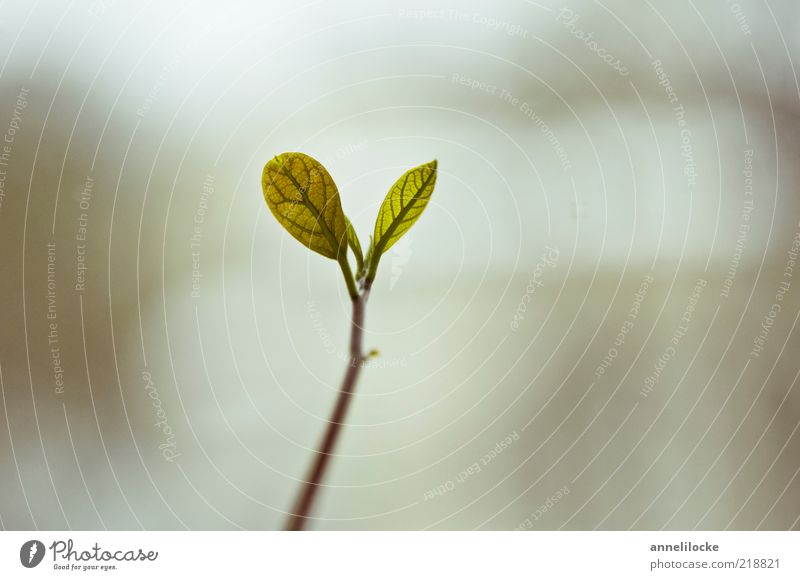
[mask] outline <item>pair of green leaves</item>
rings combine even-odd
[[[267,205],[280,224],[295,238],[310,249],[326,257],[337,260],[342,266],[352,296],[354,287],[350,282],[352,276],[347,259],[347,247],[354,253],[357,267],[356,280],[365,279],[369,285],[374,279],[380,258],[415,223],[429,202],[436,181],[437,160],[421,165],[405,172],[391,188],[379,210],[370,246],[365,258],[358,236],[342,208],[338,190],[330,175],[321,163],[304,153],[289,152],[278,155],[265,165],[262,176],[262,188]]]

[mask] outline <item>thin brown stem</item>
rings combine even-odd
[[[289,531],[300,531],[305,529],[316,498],[338,439],[353,393],[361,369],[366,358],[362,348],[365,307],[369,291],[368,286],[364,292],[353,299],[353,311],[351,331],[349,365],[341,386],[338,398],[321,444],[316,453],[313,465],[296,501],[293,511],[289,516],[285,529]]]

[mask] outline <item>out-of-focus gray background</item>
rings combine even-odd
[[[414,229],[384,257],[368,309],[366,346],[382,352],[364,373],[312,527],[316,529],[798,529],[800,513],[799,265],[798,78],[800,6],[791,0],[668,3],[608,1],[398,2],[28,2],[9,0],[0,13],[0,241],[0,376],[0,524],[6,529],[270,529],[280,527],[324,427],[345,366],[350,304],[335,263],[310,253],[281,230],[262,201],[259,178],[264,162],[281,151],[303,151],[324,162],[338,184],[345,210],[366,242],[380,201],[403,170],[437,157],[440,171],[433,201]]]

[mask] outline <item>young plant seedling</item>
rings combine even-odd
[[[308,522],[315,499],[340,432],[363,364],[375,351],[365,354],[362,347],[366,304],[381,258],[413,225],[427,206],[433,191],[437,174],[437,160],[416,167],[404,173],[390,189],[379,210],[369,248],[365,257],[355,229],[343,211],[338,190],[331,176],[321,163],[304,153],[289,152],[278,155],[265,165],[262,176],[262,189],[267,205],[280,224],[295,238],[311,250],[339,263],[353,307],[348,367],[322,441],[316,452],[309,474],[302,486],[286,526],[286,530],[304,530]],[[348,250],[352,252],[355,260],[355,277],[348,256]]]

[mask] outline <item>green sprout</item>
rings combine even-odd
[[[353,307],[348,367],[335,406],[308,476],[302,486],[286,526],[286,530],[304,530],[308,522],[315,499],[337,440],[363,364],[378,353],[374,349],[365,354],[362,345],[366,303],[382,256],[412,227],[427,206],[435,185],[437,173],[437,160],[432,161],[405,172],[390,189],[379,210],[369,248],[365,257],[356,232],[343,210],[337,187],[325,167],[315,159],[302,153],[290,152],[278,155],[265,165],[262,176],[263,195],[270,210],[281,225],[295,238],[311,250],[339,263]],[[355,276],[348,257],[348,250],[352,252],[355,260]]]

